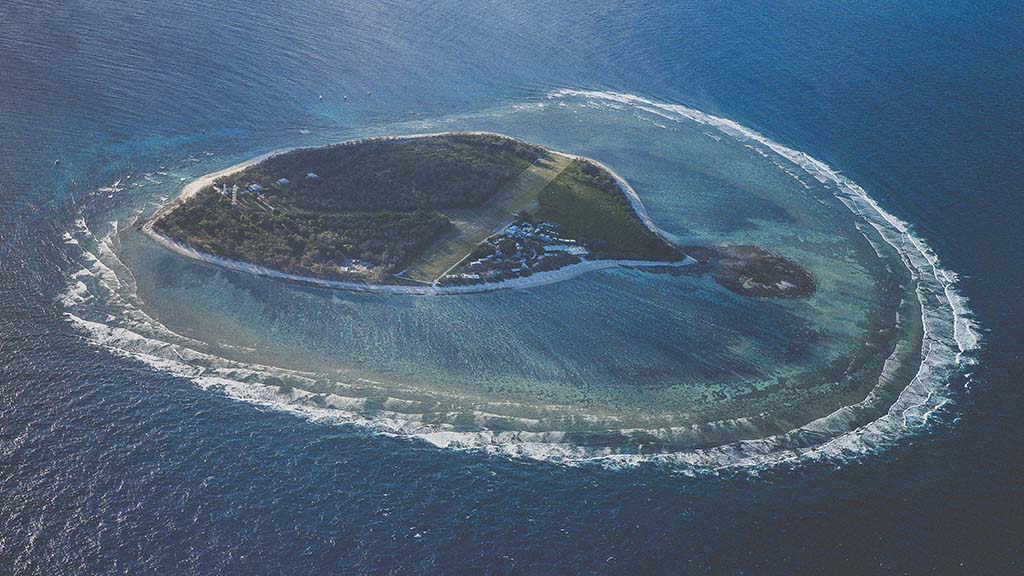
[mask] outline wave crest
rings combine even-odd
[[[800,181],[806,175],[833,189],[837,198],[899,253],[916,286],[923,330],[921,361],[916,374],[882,416],[860,425],[864,410],[885,400],[873,391],[859,403],[847,406],[783,434],[700,449],[644,453],[642,444],[649,439],[665,440],[697,433],[691,427],[651,430],[613,428],[623,444],[631,445],[632,453],[623,453],[613,445],[597,446],[575,442],[572,433],[542,429],[526,419],[511,418],[481,405],[473,415],[481,429],[468,431],[431,413],[417,401],[391,397],[370,407],[366,397],[310,392],[303,387],[312,381],[311,376],[297,371],[239,363],[198,351],[190,340],[171,331],[141,311],[129,269],[116,259],[113,233],[97,242],[82,218],[64,239],[67,252],[79,250],[83,268],[70,276],[62,301],[68,320],[97,345],[140,360],[155,368],[189,378],[198,386],[243,401],[289,411],[317,421],[358,425],[380,433],[418,439],[443,448],[483,450],[498,454],[575,464],[595,462],[611,466],[631,466],[646,462],[664,463],[693,474],[725,469],[751,470],[809,461],[840,461],[881,450],[909,434],[926,429],[933,416],[951,403],[950,378],[972,363],[982,340],[965,298],[957,290],[957,275],[943,268],[937,256],[907,223],[885,211],[864,189],[820,160],[783,145],[736,122],[681,105],[663,103],[626,93],[565,89],[549,93],[548,100],[582,99],[594,105],[632,108],[671,122],[694,122],[710,129],[715,139],[725,136],[738,140]],[[85,319],[75,312],[99,299],[115,302],[130,314],[103,322]],[[749,422],[740,419],[706,424],[703,431],[749,426]],[[373,382],[359,382],[350,387],[375,387]],[[895,351],[882,372],[890,373]],[[498,421],[500,429],[485,429]],[[350,384],[337,383],[341,391]]]

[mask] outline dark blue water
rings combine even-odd
[[[1018,573],[1024,548],[1024,451],[1016,435],[1022,416],[1021,217],[1024,213],[1019,173],[1024,154],[1024,54],[1020,51],[1024,11],[1018,3],[904,3],[895,7],[855,1],[828,7],[795,3],[651,3],[479,5],[473,2],[411,3],[274,3],[96,4],[19,3],[0,5],[0,545],[0,574],[396,573]],[[986,339],[968,387],[959,386],[949,423],[869,457],[744,474],[685,476],[655,465],[619,471],[587,466],[576,468],[448,451],[304,420],[204,392],[190,383],[92,347],[68,326],[55,299],[65,285],[60,239],[81,197],[125,168],[153,170],[168,158],[212,150],[225,156],[302,142],[299,129],[335,131],[478,109],[501,101],[535,98],[561,87],[615,90],[686,104],[742,122],[842,169],[891,211],[910,222],[961,280]]]

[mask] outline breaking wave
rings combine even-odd
[[[204,350],[203,343],[175,333],[144,312],[130,270],[117,258],[117,225],[97,239],[83,217],[64,237],[64,249],[83,266],[69,276],[67,288],[61,299],[68,320],[97,346],[140,360],[153,368],[191,379],[198,386],[235,399],[291,412],[319,422],[357,425],[382,434],[419,439],[441,448],[482,450],[497,454],[576,464],[595,462],[610,466],[630,466],[646,462],[663,463],[695,475],[712,470],[747,470],[812,461],[843,461],[883,449],[909,434],[926,430],[933,416],[952,403],[951,378],[966,372],[980,343],[979,332],[965,298],[957,291],[957,276],[942,267],[937,257],[908,224],[882,209],[861,187],[826,164],[730,120],[681,105],[661,103],[631,94],[567,89],[549,93],[548,100],[582,99],[595,106],[623,107],[657,116],[661,122],[692,122],[708,128],[708,137],[736,139],[798,180],[810,177],[831,189],[839,200],[899,253],[916,286],[923,331],[920,364],[913,378],[880,417],[863,424],[864,409],[889,401],[877,389],[857,404],[847,406],[783,434],[703,448],[647,453],[634,449],[643,438],[672,439],[695,434],[695,427],[651,430],[617,428],[614,417],[607,417],[601,424],[632,441],[633,452],[625,453],[614,446],[579,445],[569,432],[550,431],[530,418],[509,417],[507,406],[478,404],[473,411],[475,430],[468,430],[439,414],[429,401],[397,398],[396,387],[364,379],[332,383],[332,393],[309,392],[318,378],[316,374],[232,361]],[[741,429],[750,423],[739,419],[705,424],[704,429]],[[883,367],[880,383],[895,372],[902,342]],[[111,307],[121,312],[119,316],[99,313]]]

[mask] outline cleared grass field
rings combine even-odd
[[[474,208],[450,210],[445,211],[453,226],[449,232],[437,240],[399,276],[423,283],[433,283],[468,255],[481,241],[512,223],[517,212],[536,208],[540,193],[568,167],[574,162],[571,158],[558,155],[546,154],[521,173],[518,177],[484,203]]]
[[[618,186],[604,171],[584,161],[574,161],[544,188],[538,198],[539,208],[533,213],[538,219],[558,223],[567,235],[586,245],[591,251],[604,257],[649,260],[674,260],[682,257],[680,252],[646,227]]]

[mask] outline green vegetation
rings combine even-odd
[[[296,273],[377,281],[384,275],[400,271],[453,227],[447,217],[439,211],[478,206],[511,184],[545,152],[539,147],[498,135],[452,134],[432,137],[362,141],[312,149],[300,149],[277,155],[222,179],[154,222],[155,230],[204,252]],[[237,206],[218,190],[234,186],[240,188]],[[261,188],[256,195],[246,191],[254,184]]]
[[[486,201],[505,184],[514,180],[544,153],[543,149],[511,138],[484,134],[451,134],[431,137],[358,141],[319,148],[297,150],[271,157],[236,174],[220,179],[217,184],[237,184],[243,189],[252,183],[263,187],[261,194],[273,206],[289,209],[293,208],[318,212],[395,211],[430,210],[475,207]],[[284,186],[276,183],[282,178],[289,180]],[[309,173],[317,174],[315,178],[306,178]]]
[[[677,260],[682,254],[643,224],[611,175],[595,164],[559,154],[511,138],[488,134],[448,134],[436,136],[370,140],[283,153],[224,177],[154,220],[154,230],[203,252],[295,273],[379,283],[401,279],[430,283],[442,277],[471,252],[474,259],[503,256],[505,267],[530,273],[530,267],[514,265],[523,255],[513,240],[492,247],[483,241],[521,217],[554,223],[562,234],[587,247],[592,257],[658,260]],[[534,257],[545,262],[537,270],[553,269],[580,259],[570,254],[547,254],[541,249]]]
[[[318,213],[301,210],[269,211],[261,208],[250,199],[241,200],[237,207],[219,192],[207,188],[155,222],[153,227],[160,233],[188,244],[198,250],[230,259],[247,261],[288,272],[328,277],[341,277],[339,266],[352,258],[371,264],[375,269],[352,273],[378,281],[384,273],[408,260],[447,229],[450,224],[442,214],[433,211]],[[388,269],[379,269],[382,262]]]
[[[577,159],[540,193],[538,209],[532,214],[533,219],[557,223],[565,233],[587,247],[596,256],[602,258],[641,259],[648,260],[675,260],[682,257],[682,253],[644,225],[615,180],[607,171],[590,162]]]
[[[490,244],[485,242],[476,246],[470,254],[468,258],[470,260],[475,260],[492,256],[496,252],[495,247]]]
[[[513,214],[535,205],[542,190],[572,162],[568,157],[545,153],[513,180],[502,186],[491,198],[477,206],[444,211],[453,224],[445,234],[410,264],[405,276],[423,282],[432,282],[447,272],[485,239],[513,222]]]

